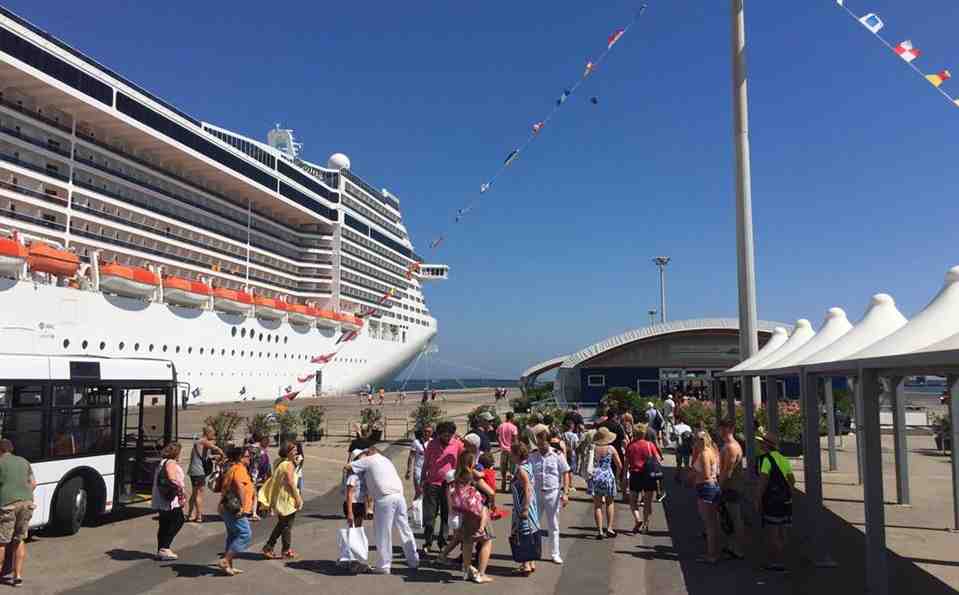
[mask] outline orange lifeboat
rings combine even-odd
[[[288,312],[288,305],[278,299],[254,296],[253,302],[256,307],[255,311],[256,317],[274,320],[280,319]]]
[[[252,308],[253,302],[253,298],[251,294],[245,292],[223,288],[214,288],[212,292],[214,299],[214,308],[219,311],[235,314],[248,315]]]
[[[196,308],[207,304],[212,293],[212,288],[208,285],[200,282],[172,276],[168,276],[163,279],[164,296],[165,301],[175,305]]]
[[[6,238],[0,238],[0,275],[13,277],[17,277],[20,270],[23,264],[28,259],[28,252],[27,248],[14,239]]]
[[[160,280],[156,274],[146,268],[129,266],[112,263],[101,266],[99,274],[101,289],[121,296],[143,298],[150,296],[160,284]]]
[[[293,324],[308,325],[312,324],[316,317],[316,309],[305,305],[293,304],[289,304],[289,321]]]
[[[361,329],[363,325],[363,320],[351,314],[345,313],[338,313],[338,317],[343,328],[352,331],[357,331]]]
[[[71,277],[75,275],[79,267],[79,258],[72,252],[55,248],[48,244],[41,242],[32,242],[29,248],[28,263],[29,268],[34,271],[47,273],[61,277]]]
[[[332,328],[336,328],[339,324],[339,319],[336,313],[331,311],[321,309],[317,309],[316,312],[317,325],[321,327]]]

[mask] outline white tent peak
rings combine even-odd
[[[751,366],[753,362],[758,361],[764,358],[781,347],[788,339],[789,333],[785,327],[779,326],[775,326],[767,343],[751,357],[744,360],[727,371],[734,371]]]
[[[871,297],[869,304],[861,320],[854,325],[848,332],[831,344],[812,354],[799,363],[801,366],[840,360],[882,339],[906,324],[907,320],[896,308],[894,299],[887,293],[877,293]]]
[[[764,369],[783,368],[795,365],[812,355],[837,341],[852,329],[852,325],[849,321],[844,310],[838,307],[833,307],[828,310],[825,316],[823,324],[818,333],[804,344],[788,355],[761,367]]]
[[[942,288],[923,310],[896,331],[871,345],[851,355],[846,359],[863,359],[903,354],[923,349],[959,333],[959,266],[950,268],[945,277],[945,282]]]
[[[796,321],[794,329],[787,341],[778,349],[770,354],[766,357],[754,362],[749,366],[741,369],[749,371],[761,370],[770,367],[780,360],[791,354],[804,345],[816,334],[809,320],[803,318]]]

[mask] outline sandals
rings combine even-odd
[[[605,533],[606,537],[610,538],[614,538],[618,536],[616,531],[611,529],[607,529]]]
[[[228,576],[234,576],[238,573],[233,567],[228,566],[225,559],[221,559],[216,565]]]
[[[262,553],[265,559],[272,560],[279,559],[279,556],[276,555],[272,549],[263,549]]]
[[[296,551],[292,549],[290,549],[283,552],[283,558],[286,559],[291,560],[295,560],[299,557]]]

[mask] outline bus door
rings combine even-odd
[[[123,505],[145,501],[151,497],[153,476],[160,459],[160,449],[175,436],[176,415],[175,390],[172,386],[131,388],[118,386],[120,402],[120,442],[117,454],[116,477],[117,494],[115,501]]]

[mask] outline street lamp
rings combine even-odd
[[[648,311],[650,326],[651,326],[656,323],[655,322],[655,317],[657,313],[657,309],[649,309]]]
[[[665,279],[665,269],[671,259],[667,256],[657,256],[652,259],[653,263],[659,268],[660,276],[660,290],[661,296],[660,313],[660,321],[665,323],[667,318]]]

